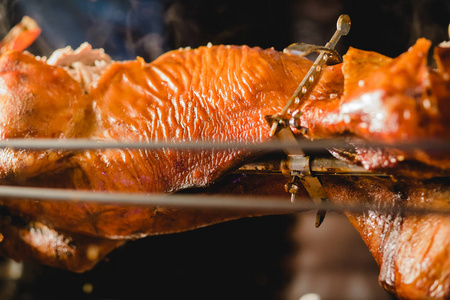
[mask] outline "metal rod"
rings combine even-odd
[[[313,176],[347,175],[358,176],[366,176],[389,177],[390,174],[368,170],[363,167],[346,163],[335,158],[315,157],[310,158],[310,168]],[[260,161],[256,161],[243,165],[234,171],[232,172],[236,174],[240,173],[266,175],[271,174],[283,174],[281,167],[283,163],[283,159],[270,159]],[[435,177],[450,177],[450,170],[436,175]]]
[[[391,148],[407,150],[411,149],[434,150],[446,151],[450,150],[450,140],[419,140],[408,142],[400,142],[392,144],[348,139],[327,139],[311,141],[303,139],[299,139],[294,142],[283,142],[271,140],[272,141],[258,143],[250,142],[237,142],[233,141],[227,142],[199,141],[163,142],[159,141],[151,142],[127,141],[103,141],[88,139],[45,139],[38,138],[34,139],[16,139],[0,140],[0,148],[20,149],[29,150],[47,150],[51,149],[66,150],[94,150],[117,149],[177,149],[182,150],[186,149],[219,150],[237,149],[248,150],[283,151],[287,148],[295,148],[314,151],[333,148],[337,149],[342,148],[346,149],[354,147],[367,148]]]
[[[307,209],[313,206],[308,203],[300,207],[294,207],[284,201],[276,200],[276,197],[266,197],[258,198],[258,200],[240,199],[234,196],[198,195],[200,194],[151,194],[145,193],[105,192],[83,191],[70,189],[25,187],[17,186],[0,186],[0,193],[1,197],[35,199],[47,201],[68,201],[98,203],[108,204],[129,205],[173,206],[175,207],[206,208],[227,208],[240,209],[263,210],[283,210],[294,211],[298,209]]]
[[[287,201],[285,197],[265,196],[214,195],[198,194],[152,194],[136,193],[83,191],[67,189],[43,188],[11,186],[0,186],[0,195],[4,197],[34,199],[44,201],[69,201],[125,205],[138,205],[163,206],[185,208],[233,209],[290,213],[300,212],[308,210],[319,209],[335,211],[344,211],[358,213],[366,212],[370,210],[387,213],[404,212],[415,214],[439,214],[450,215],[450,209],[438,209],[430,207],[414,207],[410,206],[400,207],[379,207],[366,202],[363,204],[336,205],[329,202],[324,202],[318,205],[314,204],[309,198],[300,198],[294,203]]]

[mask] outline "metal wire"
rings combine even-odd
[[[278,151],[283,151],[286,147],[293,148],[300,148],[304,150],[313,151],[321,150],[329,148],[338,148],[359,147],[364,148],[381,147],[393,148],[403,150],[419,149],[424,150],[429,150],[450,151],[450,140],[422,140],[410,142],[400,142],[393,144],[347,139],[327,139],[310,141],[303,139],[299,139],[295,143],[275,141],[256,143],[235,142],[197,141],[171,142],[163,142],[159,141],[151,142],[125,141],[103,141],[88,139],[38,139],[9,139],[0,141],[0,148],[5,148],[31,150],[47,150],[51,149],[66,150],[93,150],[116,149],[175,149],[182,150],[186,149],[215,150],[240,149],[245,150]]]
[[[424,214],[433,214],[450,215],[450,209],[441,208],[410,206],[389,206],[383,207],[371,204],[366,201],[361,204],[351,204],[337,205],[330,202],[325,202],[319,205],[314,204],[309,198],[298,198],[296,202],[290,202],[287,193],[285,198],[273,196],[251,196],[204,194],[184,194],[180,193],[172,194],[157,194],[135,193],[113,192],[102,192],[84,191],[69,189],[25,187],[13,186],[0,186],[0,195],[7,197],[34,199],[45,201],[69,201],[105,204],[132,205],[161,206],[183,208],[233,209],[259,211],[263,211],[293,213],[316,209],[321,209],[333,211],[343,211],[357,213],[363,213],[371,210],[386,213],[403,213],[423,215]]]
[[[253,210],[258,211],[265,210],[285,212],[297,212],[315,209],[321,209],[354,212],[360,213],[365,211],[372,210],[389,213],[393,213],[393,208],[382,208],[378,206],[373,206],[366,202],[362,204],[349,204],[337,206],[329,201],[318,206],[306,198],[294,203],[289,202],[289,194],[286,194],[286,202],[279,197],[257,196],[239,196],[192,194],[152,194],[112,192],[99,192],[52,188],[42,188],[11,186],[0,186],[0,196],[5,197],[60,201],[77,201],[97,203],[128,205],[144,205],[201,208],[215,208]],[[122,149],[169,149],[186,150],[190,149],[205,150],[222,150],[237,149],[253,151],[282,151],[288,147],[297,147],[303,150],[316,151],[331,148],[344,148],[349,146],[374,147],[394,147],[386,144],[346,140],[318,140],[313,142],[301,139],[294,143],[272,141],[261,143],[221,142],[146,142],[124,141],[101,141],[86,139],[12,139],[0,141],[0,148],[6,148],[32,150],[74,150],[78,151],[89,150]],[[422,149],[446,151],[450,150],[450,141],[444,140],[433,140],[425,142],[399,143],[395,144],[395,149]],[[429,207],[409,207],[405,206],[400,209],[406,213],[419,214],[441,214],[450,215],[450,209],[437,209]]]

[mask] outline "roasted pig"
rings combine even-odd
[[[450,296],[449,240],[450,218],[446,215],[412,215],[401,207],[449,208],[449,187],[446,180],[433,178],[450,169],[450,155],[443,149],[396,149],[394,143],[440,139],[449,140],[450,112],[449,46],[442,45],[435,50],[438,69],[430,69],[426,60],[430,43],[423,39],[399,58],[391,59],[375,53],[351,49],[344,57],[344,63],[325,68],[312,90],[305,95],[301,107],[301,126],[308,129],[306,139],[349,138],[347,149],[333,148],[328,150],[337,158],[390,174],[392,178],[323,177],[322,182],[330,200],[338,204],[356,204],[370,207],[365,213],[347,212],[348,217],[361,235],[381,268],[380,281],[385,288],[402,298],[444,298]],[[7,50],[0,56],[0,135],[2,139],[27,138],[87,138],[99,141],[184,142],[188,141],[263,142],[271,139],[265,116],[279,113],[312,64],[309,60],[292,54],[243,46],[209,46],[172,51],[149,63],[142,61],[112,62],[100,51],[101,58],[83,60],[85,49],[45,60],[17,50]],[[0,178],[5,185],[65,188],[103,192],[175,193],[190,188],[202,188],[211,193],[237,193],[275,195],[284,193],[284,177],[254,177],[226,182],[219,186],[210,187],[244,162],[262,153],[241,149],[219,150],[180,150],[172,149],[150,150],[23,150],[6,148],[0,150]],[[177,232],[236,218],[267,213],[225,210],[199,210],[175,208],[46,201],[1,198],[2,209],[0,252],[16,259],[33,259],[42,263],[78,271],[90,269],[110,251],[127,240],[154,234]],[[359,143],[351,144],[355,140],[381,143],[385,146],[363,146]],[[96,70],[101,69],[94,77],[85,74],[90,70]]]

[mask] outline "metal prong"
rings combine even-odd
[[[286,125],[288,122],[288,120],[285,120],[281,119],[279,115],[269,115],[265,116],[266,121],[269,125],[271,128],[269,135],[271,137],[275,136],[281,129],[286,127]]]
[[[326,213],[326,209],[319,209],[316,215],[315,227],[318,228],[323,223]],[[326,203],[326,199],[322,199],[322,203],[325,207]]]
[[[299,105],[298,100],[296,103],[295,99],[298,97],[301,99],[308,91],[311,86],[315,81],[329,57],[330,56],[323,52],[319,54],[319,55],[312,66],[290,98],[285,106],[279,115],[282,118],[286,118],[287,113],[293,104]],[[350,29],[351,25],[350,17],[347,15],[341,15],[337,22],[337,29],[336,31],[330,40],[325,46],[325,48],[333,50],[341,37],[347,35]],[[277,128],[279,125],[277,120],[272,124],[271,133],[271,137],[277,132]],[[314,80],[309,80],[312,78]]]
[[[295,43],[288,46],[288,47],[284,49],[284,52],[286,52],[300,56],[306,56],[316,51],[317,48],[320,47],[312,44],[300,43]]]
[[[296,195],[297,194],[293,193],[291,195],[291,203],[295,203],[296,201]]]
[[[293,175],[290,182],[288,182],[285,186],[285,190],[289,193],[291,194],[291,201],[293,204],[296,200],[296,194],[297,194],[299,189],[300,179],[297,175]]]
[[[275,136],[279,129],[280,129],[279,126],[279,121],[275,119],[272,123],[271,130],[269,134],[270,138],[271,137]]]
[[[324,52],[328,54],[327,65],[331,65],[340,63],[342,62],[342,58],[336,50],[320,46],[309,44],[302,43],[298,44],[297,43],[289,46],[285,49],[285,52],[288,52],[292,54],[302,56],[306,56],[310,54],[315,52],[320,53]]]

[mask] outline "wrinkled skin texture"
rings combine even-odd
[[[3,64],[20,66],[13,70],[7,69],[1,74],[9,95],[2,98],[2,105],[7,105],[10,98],[24,89],[30,91],[27,102],[39,107],[42,99],[56,104],[62,115],[84,116],[78,125],[65,127],[61,123],[45,127],[48,132],[35,131],[31,134],[12,123],[5,122],[0,132],[5,137],[87,137],[100,140],[175,141],[215,140],[221,141],[258,142],[269,140],[269,129],[263,117],[280,111],[311,65],[310,61],[287,54],[255,48],[219,46],[186,51],[172,51],[148,65],[140,60],[113,64],[87,96],[79,92],[75,84],[57,87],[64,94],[66,88],[73,88],[73,104],[61,103],[52,93],[36,88],[41,83],[30,75],[24,85],[9,78],[26,75],[33,69],[46,69],[45,64],[18,52],[8,52],[0,58]],[[428,70],[423,55],[430,45],[422,39],[411,51],[393,60],[372,53],[350,50],[344,64],[327,68],[314,88],[301,105],[303,126],[308,127],[310,138],[327,138],[349,136],[371,141],[392,141],[439,137],[448,138],[450,110],[443,103],[449,99],[449,84],[442,73]],[[117,150],[48,153],[37,159],[34,152],[21,152],[21,161],[33,157],[40,167],[17,165],[6,160],[0,173],[8,184],[58,187],[104,191],[143,192],[174,192],[193,187],[206,187],[246,160],[258,155],[234,149],[223,151],[127,150]],[[3,199],[2,204],[9,212],[37,225],[18,227],[8,235],[10,240],[17,240],[25,257],[78,271],[89,269],[82,254],[70,256],[55,256],[53,250],[35,252],[36,244],[22,242],[31,235],[33,226],[48,226],[57,233],[76,236],[64,252],[74,247],[81,249],[90,243],[103,245],[104,238],[115,239],[118,246],[123,240],[153,234],[176,232],[249,215],[259,215],[268,212],[204,211],[154,207],[122,206]],[[380,280],[386,288],[405,298],[419,296],[441,297],[448,294],[448,241],[441,239],[448,233],[448,218],[427,215],[420,218],[406,215],[391,217],[383,213],[347,214],[361,234],[382,269]],[[408,198],[412,204],[425,202],[418,195],[421,190],[438,190],[436,183],[415,181],[401,185],[372,179],[356,183],[352,180],[323,178],[330,200],[343,204],[346,199],[368,200],[378,205],[396,205]],[[406,152],[393,149],[355,149],[350,152],[333,149],[335,156],[372,169],[397,170],[408,161],[419,162],[429,168],[448,169],[448,155],[431,155],[418,151]],[[215,193],[281,195],[285,178],[232,181],[209,191]],[[56,82],[66,76],[55,67],[45,72],[47,82]],[[430,192],[428,198],[433,201],[448,194],[447,185],[440,184],[441,193]],[[366,111],[361,104],[367,97],[378,106]],[[35,109],[36,119],[45,118],[49,111]],[[382,239],[391,233],[401,232],[401,239]],[[10,244],[2,243],[4,253],[11,255]],[[417,177],[415,172],[408,170],[403,175]],[[116,246],[108,241],[104,249],[108,250]],[[377,108],[383,117],[372,116]],[[448,60],[441,59],[440,65],[445,66]],[[443,225],[431,229],[436,222]],[[436,261],[443,269],[435,269]],[[47,159],[55,153],[56,160]],[[94,262],[103,257],[105,250]]]

